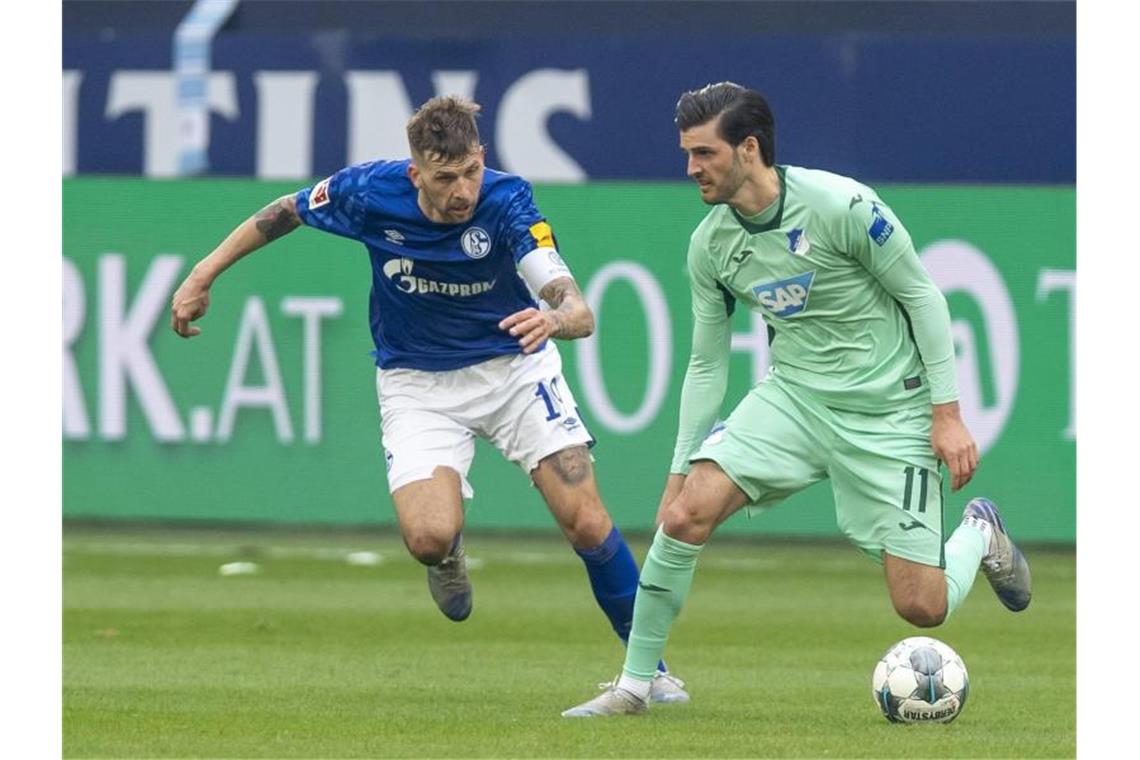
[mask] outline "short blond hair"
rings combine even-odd
[[[427,101],[421,106],[407,123],[407,136],[413,155],[448,162],[465,158],[481,144],[475,118],[481,109],[480,105],[470,100],[455,96],[438,96]]]

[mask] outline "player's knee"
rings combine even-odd
[[[894,605],[896,610],[902,618],[916,627],[927,628],[939,626],[945,621],[947,614],[947,608],[944,600],[936,600],[928,598],[912,598],[903,600],[895,600]]]
[[[410,554],[422,564],[432,566],[438,564],[448,556],[454,541],[454,536],[446,536],[426,533],[409,536],[405,536],[405,543]]]
[[[662,515],[662,528],[668,536],[688,543],[702,544],[706,542],[714,526],[715,515],[698,499],[693,499],[691,494],[683,493],[666,507]]]
[[[612,521],[600,502],[587,504],[576,510],[569,524],[564,526],[564,531],[570,543],[579,548],[594,548],[603,543],[608,536],[613,526]]]

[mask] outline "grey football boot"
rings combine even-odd
[[[465,620],[471,613],[473,606],[473,593],[467,571],[466,558],[461,532],[456,538],[450,554],[440,563],[427,568],[427,579],[432,598],[446,617],[457,622]]]
[[[690,696],[685,690],[683,681],[667,672],[658,671],[651,683],[649,698],[649,703],[660,704],[682,704],[690,702]]]
[[[601,685],[605,690],[598,696],[580,705],[566,710],[561,713],[562,717],[572,718],[581,717],[594,717],[616,715],[632,715],[644,713],[649,709],[647,701],[628,691],[617,686],[615,682]]]
[[[992,535],[989,547],[981,562],[981,569],[1003,605],[1015,612],[1024,610],[1031,601],[1031,575],[1027,560],[1010,538],[996,506],[990,500],[983,498],[974,498],[965,506],[963,522],[974,520],[988,523],[992,528]]]

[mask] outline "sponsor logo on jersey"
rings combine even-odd
[[[814,280],[815,270],[774,282],[756,285],[752,287],[752,291],[759,304],[777,316],[782,317],[788,317],[800,313],[806,308],[811,286]]]
[[[880,246],[884,245],[894,232],[894,228],[892,223],[884,217],[882,211],[877,203],[872,202],[872,223],[869,229],[869,236]]]
[[[491,251],[491,239],[487,232],[480,227],[470,227],[463,234],[461,238],[461,246],[465,254],[473,259],[479,259],[484,257]]]
[[[791,254],[798,256],[802,256],[807,254],[810,248],[810,242],[805,231],[801,228],[796,228],[786,233],[788,238],[788,247]]]
[[[323,180],[313,187],[312,191],[310,192],[308,205],[310,210],[326,205],[330,202],[329,187],[331,177]]]
[[[413,294],[437,294],[452,297],[466,298],[488,292],[495,286],[496,280],[477,282],[467,282],[461,283],[437,281],[414,275],[414,261],[408,257],[389,260],[382,269],[385,276],[392,280],[396,287],[404,293]]]
[[[536,247],[543,247],[556,248],[551,227],[544,220],[533,225],[528,229],[534,239]]]
[[[388,241],[396,245],[403,245],[405,240],[405,236],[397,230],[393,229],[385,229],[383,232]]]

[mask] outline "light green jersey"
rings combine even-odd
[[[770,329],[771,377],[810,391],[828,407],[876,415],[916,405],[957,400],[950,326],[945,300],[920,265],[907,230],[872,189],[849,178],[818,170],[778,166],[782,194],[769,208],[749,219],[725,203],[713,208],[692,235],[688,257],[694,321],[694,347],[682,399],[681,420],[673,472],[687,471],[687,458],[713,423],[725,390],[732,310],[739,304],[760,313]]]

